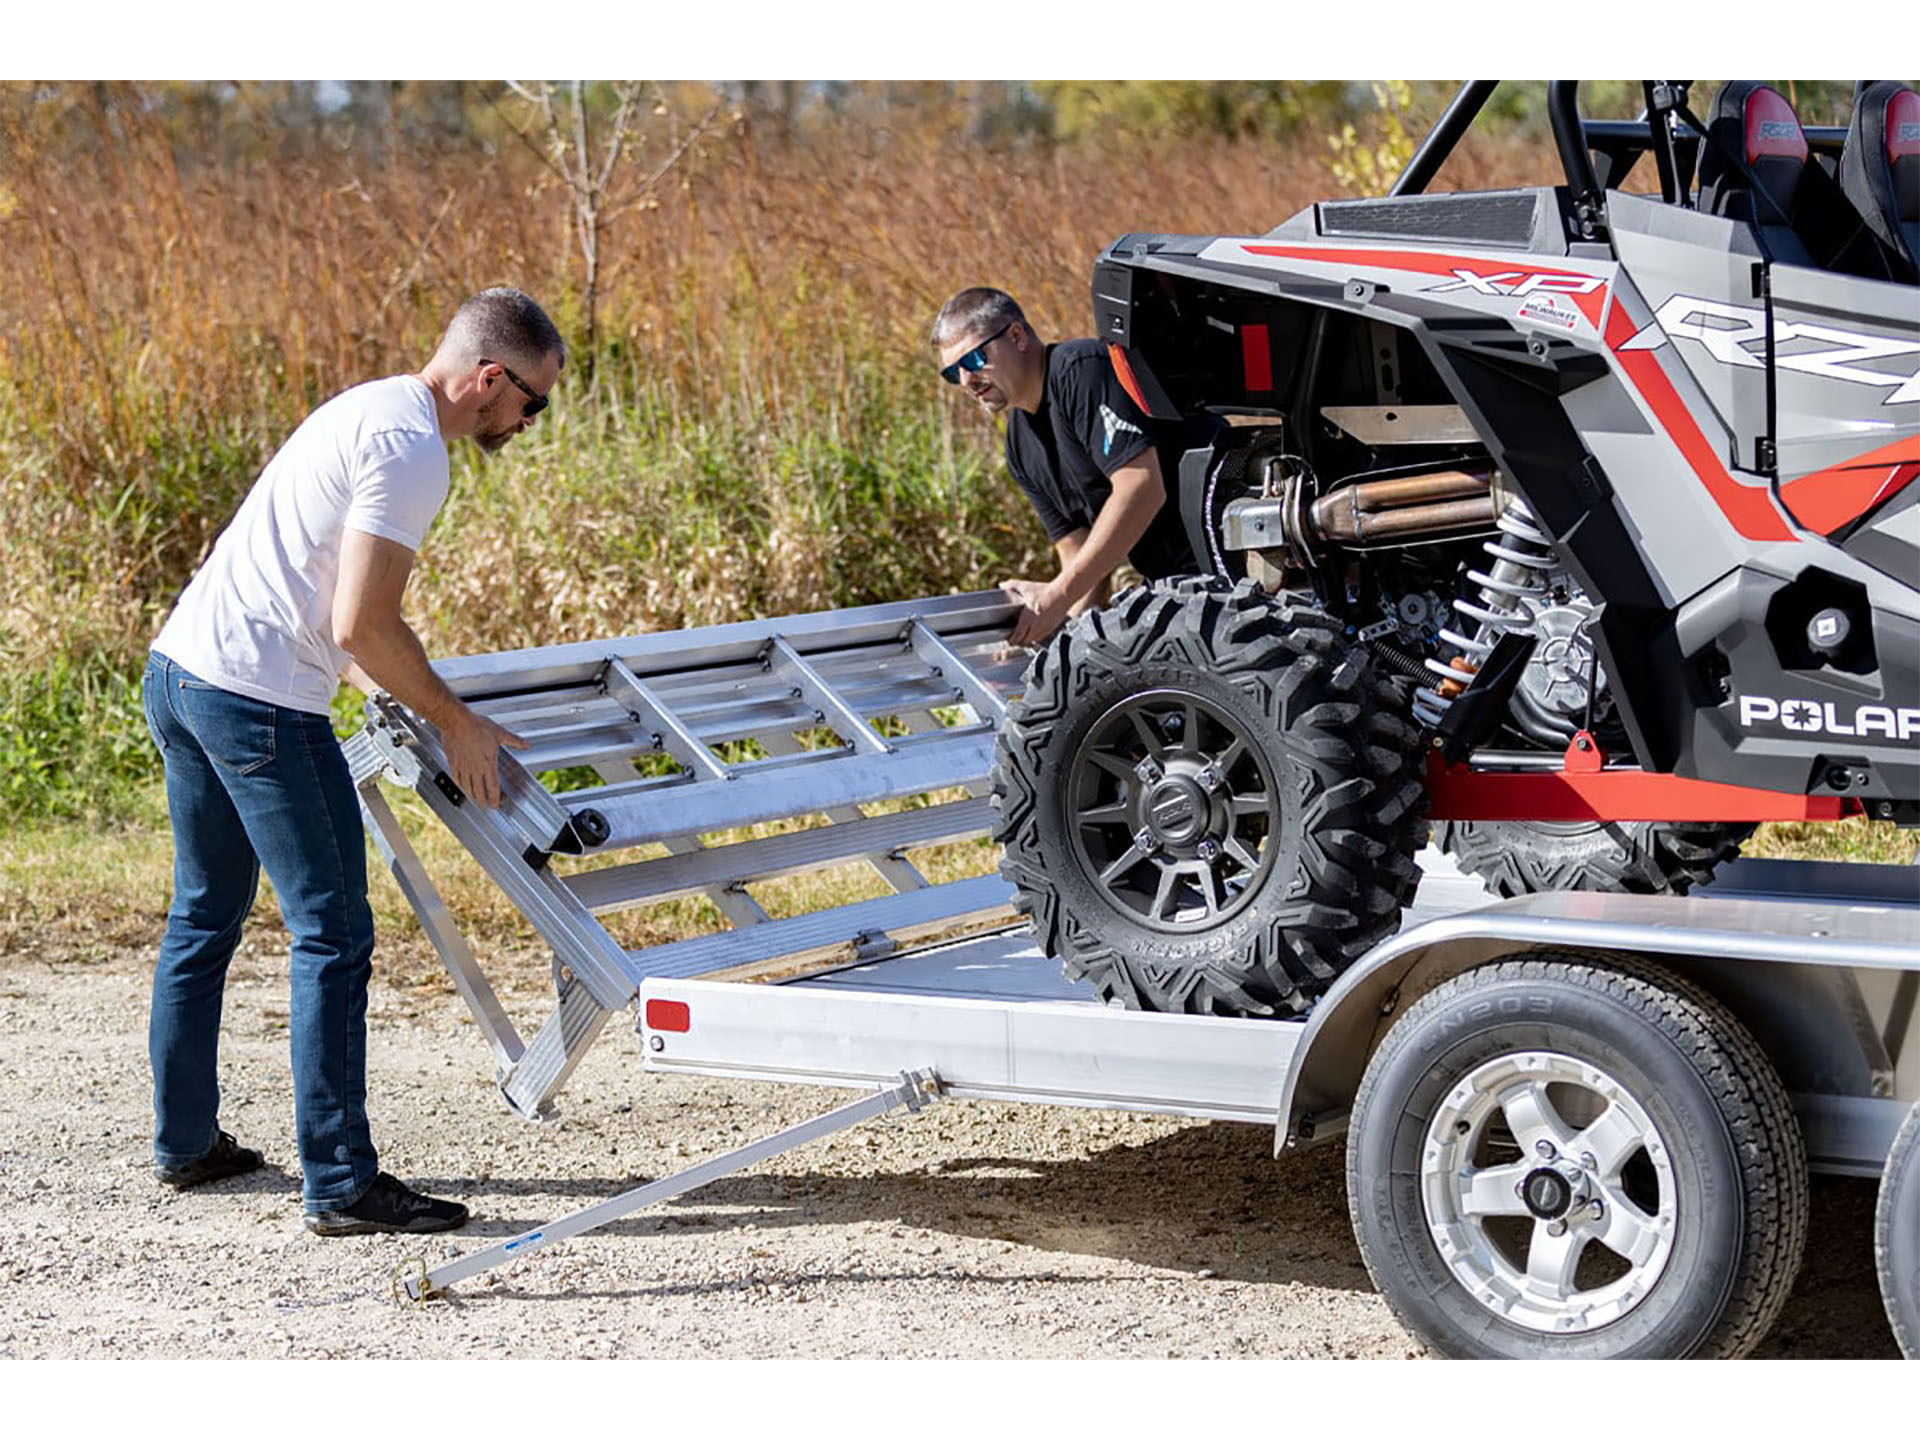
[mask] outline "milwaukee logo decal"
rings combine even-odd
[[[1920,707],[1856,706],[1849,712],[1834,703],[1802,699],[1747,695],[1740,699],[1740,726],[1749,729],[1758,724],[1772,723],[1794,732],[1860,737],[1877,735],[1902,742],[1920,737]]]
[[[1907,375],[1862,368],[1861,363],[1920,353],[1920,343],[1812,324],[1777,323],[1774,330],[1776,368],[1866,386],[1895,387],[1882,403],[1888,405],[1920,401],[1920,368]],[[1736,368],[1765,369],[1766,321],[1765,310],[1677,294],[1662,305],[1652,322],[1619,347],[1622,351],[1656,349],[1671,338],[1698,341],[1718,363]]]

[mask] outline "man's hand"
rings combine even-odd
[[[1022,610],[1009,637],[1009,643],[1015,647],[1036,648],[1051,638],[1068,617],[1072,598],[1055,582],[1040,582],[1023,579],[1010,579],[1002,582],[1000,587]]]
[[[526,749],[528,742],[463,704],[433,670],[415,633],[401,615],[400,602],[414,559],[412,551],[394,541],[350,529],[344,534],[333,612],[335,640],[350,658],[349,676],[365,689],[382,688],[437,727],[442,736],[450,776],[463,792],[485,808],[498,807],[501,792],[498,752],[502,746]]]
[[[464,794],[485,808],[497,808],[501,798],[499,752],[502,745],[523,750],[530,744],[527,740],[466,706],[460,704],[449,716],[441,731],[446,755],[449,775]]]

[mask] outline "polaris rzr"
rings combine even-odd
[[[1102,252],[1093,275],[1094,316],[1125,384],[1150,414],[1226,416],[1221,440],[1183,459],[1177,499],[1208,574],[1136,589],[1074,622],[1035,658],[1000,740],[993,784],[1004,866],[1044,945],[1112,1002],[1158,1010],[1264,1016],[1301,1010],[1399,921],[1427,835],[1502,895],[1553,887],[1684,892],[1733,855],[1757,822],[1847,817],[1920,825],[1920,94],[1894,81],[1860,85],[1846,129],[1804,129],[1784,96],[1755,81],[1726,84],[1702,122],[1682,82],[1654,81],[1636,121],[1583,121],[1575,82],[1553,82],[1547,96],[1564,185],[1481,193],[1423,194],[1494,86],[1466,84],[1385,198],[1320,202],[1263,236],[1125,235]]]

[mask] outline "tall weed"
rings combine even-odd
[[[965,284],[996,283],[1014,291],[1049,338],[1088,332],[1090,260],[1125,231],[1261,232],[1340,184],[1328,175],[1326,141],[1307,123],[1283,142],[1173,137],[1146,147],[1107,139],[988,146],[950,108],[906,105],[771,141],[748,123],[714,132],[638,204],[606,216],[599,251],[597,353],[576,359],[540,427],[495,460],[459,454],[453,497],[426,544],[407,603],[434,654],[458,653],[971,588],[1045,565],[1044,539],[1002,472],[996,429],[932,376],[924,335],[938,304]],[[114,809],[155,772],[139,737],[136,679],[148,639],[273,450],[314,404],[352,383],[420,365],[457,299],[491,283],[514,282],[543,299],[575,341],[587,332],[566,187],[489,112],[465,139],[380,157],[279,144],[265,118],[259,145],[233,160],[179,150],[166,87],[0,87],[0,544],[11,582],[0,595],[0,683],[12,777],[0,785],[0,818]],[[1465,157],[1456,184],[1510,182],[1537,159],[1511,147]]]

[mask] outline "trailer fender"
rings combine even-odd
[[[1275,1149],[1334,1138],[1344,1131],[1346,1112],[1375,1049],[1400,1013],[1418,996],[1458,974],[1507,956],[1534,951],[1646,957],[1686,974],[1728,1005],[1764,1047],[1791,1092],[1825,1098],[1875,1133],[1858,1137],[1862,1151],[1891,1141],[1879,1111],[1894,1092],[1894,1067],[1913,1024],[1920,974],[1910,910],[1827,900],[1764,901],[1565,892],[1525,896],[1417,925],[1379,946],[1339,980],[1308,1016],[1282,1088]],[[1862,979],[1875,991],[1870,1005]]]

